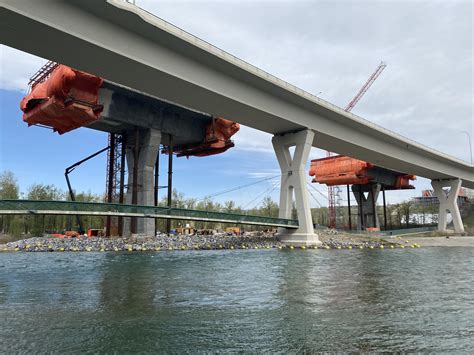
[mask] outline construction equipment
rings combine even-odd
[[[382,61],[377,68],[362,87],[353,99],[349,103],[344,110],[349,113],[379,76],[386,66],[386,63]],[[337,205],[336,198],[335,189],[334,185],[327,185],[328,197],[328,219],[330,228],[336,228],[336,223]],[[333,156],[331,152],[327,150],[326,155],[327,159],[328,158]]]
[[[65,176],[69,192],[70,197],[72,202],[76,201],[73,189],[70,182],[69,175],[74,169],[83,163],[110,149],[110,146],[108,146],[104,148],[75,163],[65,169]],[[79,215],[76,215],[79,230],[79,234],[83,234],[84,232],[82,225],[81,220]]]
[[[368,90],[375,81],[386,67],[386,63],[382,61],[373,73],[362,87],[357,94],[346,107],[344,110],[349,113],[353,108],[359,101],[362,97]]]
[[[229,227],[225,228],[225,230],[226,233],[231,233],[236,235],[240,235],[241,234],[241,230],[240,227]]]

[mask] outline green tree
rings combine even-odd
[[[4,171],[0,176],[0,199],[18,199],[19,197],[19,188],[17,180],[14,175],[11,171]]]
[[[228,213],[233,213],[234,210],[236,206],[235,202],[231,200],[229,200],[224,203],[223,212]]]
[[[19,188],[17,180],[14,175],[11,171],[4,171],[0,176],[0,199],[19,199]],[[21,216],[12,216],[2,215],[0,218],[0,231],[3,233],[7,233],[17,235],[21,234],[21,223],[22,219]]]
[[[40,216],[36,216],[27,218],[28,226],[30,227],[29,231],[32,235],[37,236],[41,236],[46,230],[51,231],[55,231],[58,229],[59,221],[63,222],[65,218],[57,216],[47,216],[44,215]],[[50,200],[55,201],[64,199],[64,193],[60,189],[53,185],[48,185],[37,183],[30,186],[27,193],[27,198],[30,200]],[[61,223],[61,227],[63,227],[63,223]]]
[[[263,199],[261,208],[259,209],[260,214],[264,216],[273,217],[278,217],[279,212],[279,208],[277,203],[273,201],[271,197],[267,196]]]

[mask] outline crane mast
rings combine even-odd
[[[346,112],[350,112],[360,100],[370,87],[380,75],[385,68],[386,67],[386,63],[382,61],[375,70],[353,99],[349,103],[344,109]],[[337,205],[335,189],[336,189],[336,186],[328,186],[328,222],[329,227],[334,228],[336,227],[336,209]],[[328,150],[326,153],[326,157],[331,157],[332,153]]]

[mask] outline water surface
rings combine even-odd
[[[202,351],[246,350],[290,352],[313,351],[445,351],[474,352],[474,249],[453,247],[400,250],[299,250],[187,251],[144,253],[0,253],[0,350],[4,352],[41,350],[61,352]]]

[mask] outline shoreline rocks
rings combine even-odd
[[[228,250],[247,249],[281,249],[286,248],[295,249],[290,245],[284,245],[273,233],[253,232],[248,232],[241,235],[237,235],[229,233],[216,233],[209,235],[177,235],[159,234],[155,237],[139,236],[131,238],[78,237],[74,238],[34,237],[7,243],[2,250],[7,251],[48,252],[111,251],[155,251],[178,250],[217,250],[224,249]],[[394,246],[395,244],[376,238],[361,237],[339,233],[329,230],[326,232],[318,231],[322,245],[315,248],[324,249],[381,248]],[[301,249],[316,247],[308,246]]]

